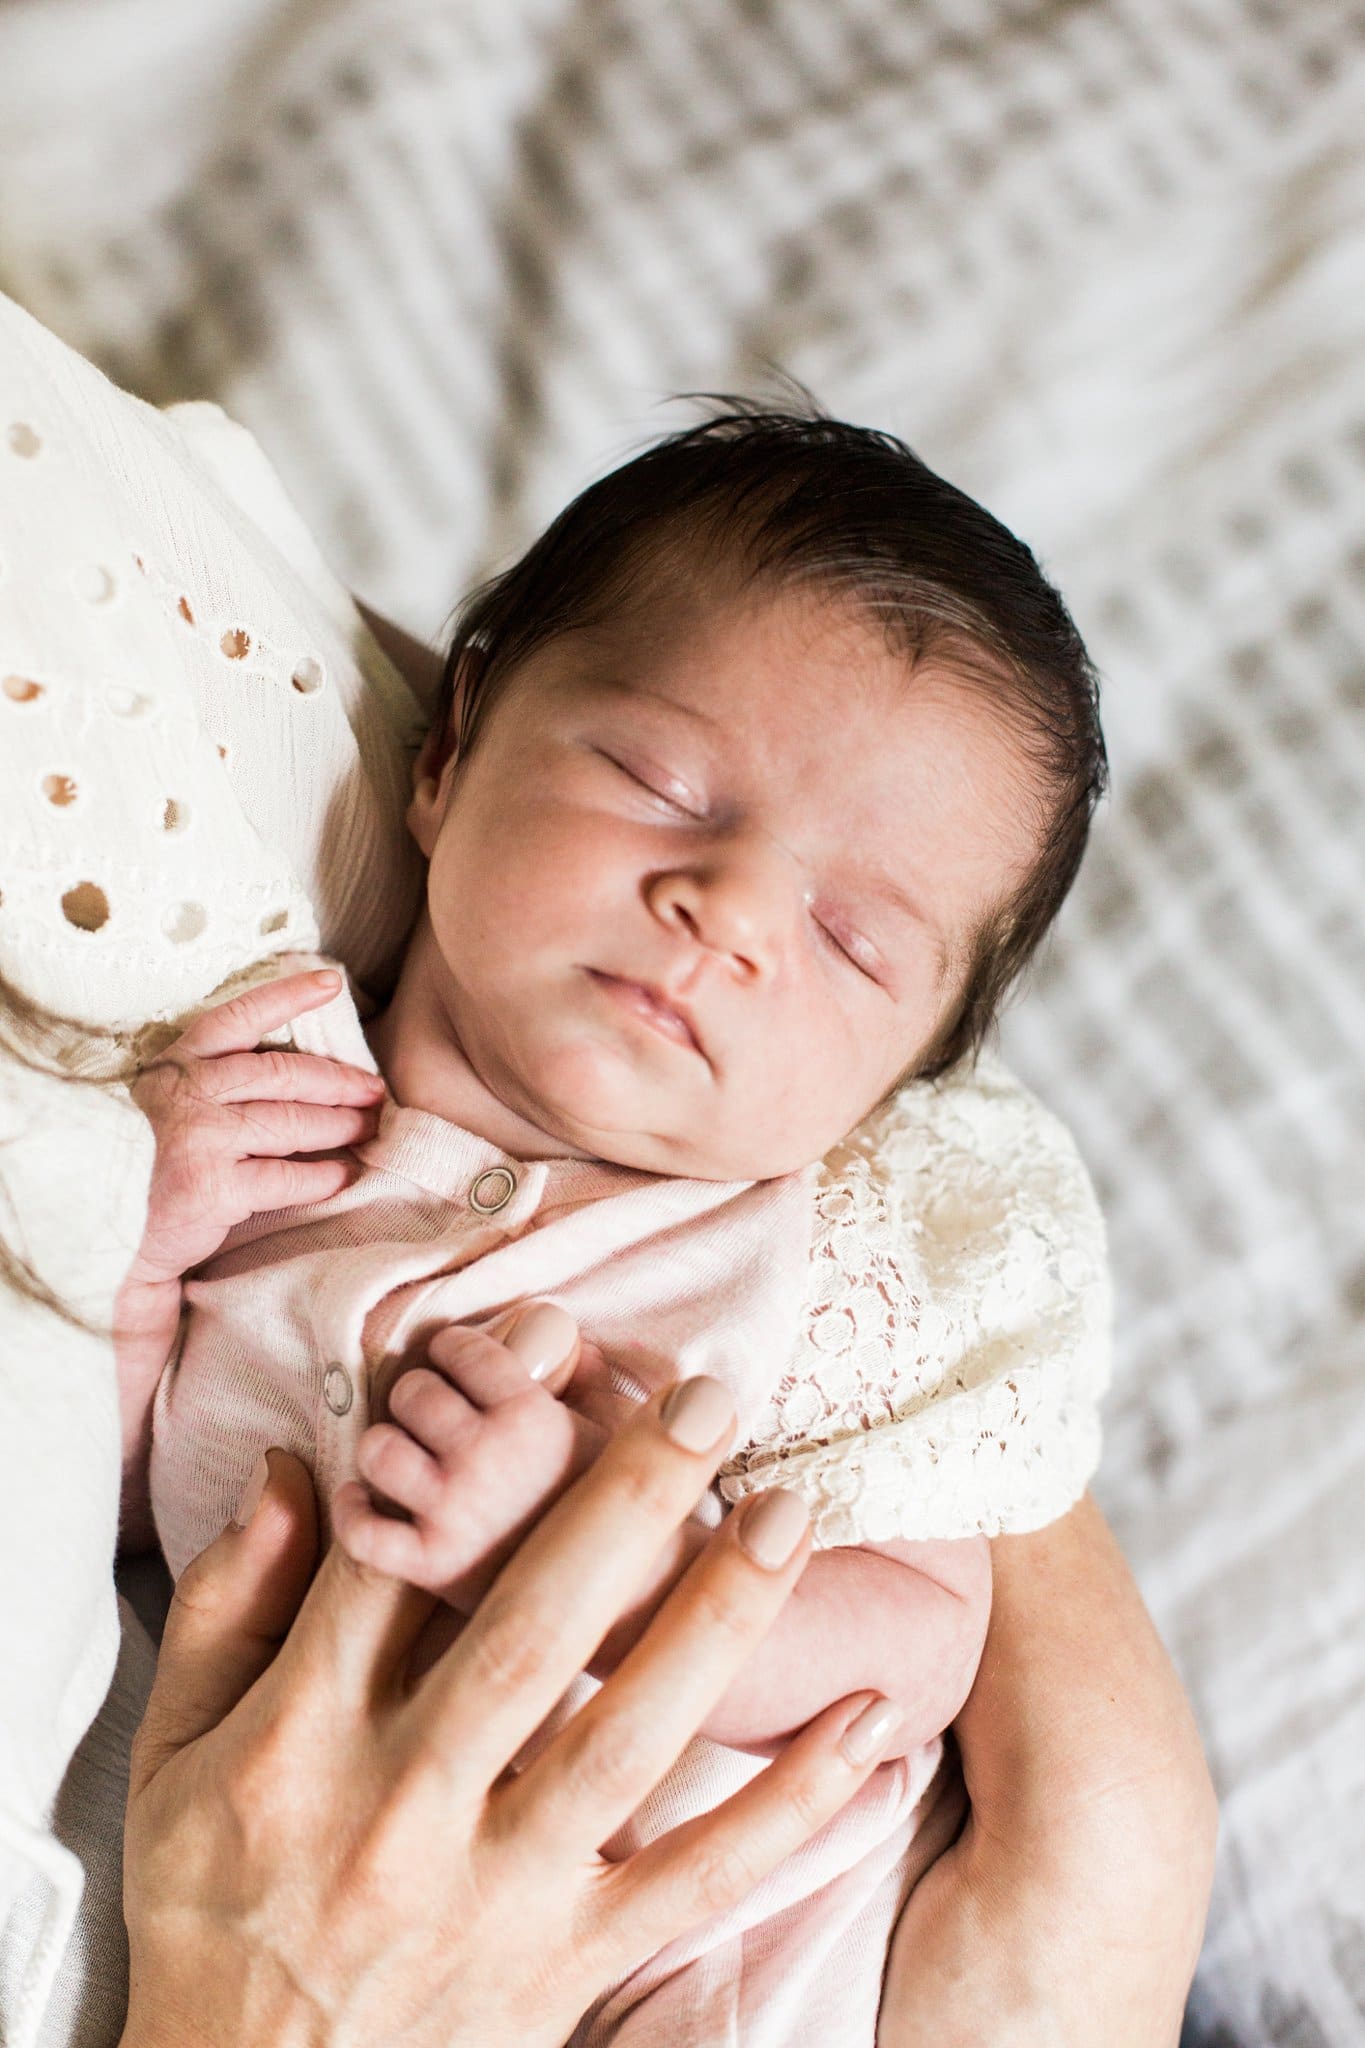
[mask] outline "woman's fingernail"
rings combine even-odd
[[[524,1366],[532,1380],[544,1380],[569,1358],[578,1336],[577,1325],[566,1310],[551,1301],[529,1303],[502,1340]]]
[[[800,1498],[789,1490],[778,1488],[766,1492],[745,1506],[739,1520],[739,1540],[750,1556],[766,1569],[777,1569],[789,1560],[808,1527],[808,1514]]]
[[[258,1458],[238,1504],[233,1519],[234,1525],[239,1529],[245,1529],[250,1522],[260,1502],[269,1478],[269,1468],[266,1454],[262,1453]]]
[[[728,1436],[735,1424],[734,1406],[728,1391],[719,1381],[700,1375],[682,1381],[671,1390],[661,1408],[660,1417],[666,1432],[679,1447],[698,1452],[712,1448],[724,1432]]]
[[[904,1716],[900,1708],[887,1698],[880,1698],[870,1703],[847,1727],[841,1740],[841,1749],[850,1763],[859,1767],[880,1753],[903,1723]]]

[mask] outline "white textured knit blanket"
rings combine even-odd
[[[1056,947],[1008,1032],[1009,1052],[1078,1132],[1110,1209],[1122,1364],[1103,1493],[1191,1688],[1225,1804],[1220,1883],[1188,2032],[1199,2048],[1345,2048],[1365,2041],[1365,1658],[1360,1561],[1365,1525],[1365,1084],[1365,849],[1365,23],[1348,0],[640,0],[195,0],[13,0],[0,18],[0,285],[149,397],[214,396],[260,435],[338,566],[370,599],[433,632],[472,574],[522,540],[580,483],[661,423],[656,401],[674,389],[753,387],[772,363],[803,377],[831,409],[896,428],[1039,547],[1107,673],[1117,792]]]

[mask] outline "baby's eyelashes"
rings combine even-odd
[[[706,808],[686,785],[662,770],[638,768],[599,748],[600,756],[629,780],[678,814],[700,821],[706,817]]]

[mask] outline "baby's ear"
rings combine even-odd
[[[430,861],[445,812],[457,753],[454,716],[447,711],[431,728],[413,764],[413,791],[406,814],[409,830],[424,856]]]
[[[467,647],[455,664],[454,673],[443,680],[433,720],[424,743],[413,764],[413,795],[407,811],[408,828],[427,860],[431,858],[450,795],[450,787],[459,754],[459,737],[464,717],[466,695],[478,670],[478,657]]]

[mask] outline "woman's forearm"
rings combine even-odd
[[[992,1546],[996,1603],[977,1680],[956,1725],[969,1794],[977,1817],[1050,1835],[1059,1821],[1083,1822],[1083,1806],[1134,1787],[1172,1782],[1173,1800],[1154,1800],[1153,1823],[1208,1836],[1214,1809],[1206,1766],[1189,1704],[1120,1549],[1089,1495],[1061,1521],[1029,1536],[999,1538]]]
[[[1173,2048],[1204,1927],[1217,1823],[1211,1785],[1188,1703],[1120,1551],[1089,1498],[1051,1529],[994,1543],[994,1605],[978,1679],[956,1725],[972,1809],[963,1836],[913,1893],[893,1941],[878,2048],[901,2048],[932,2035],[945,2048],[990,2040],[995,2048],[1094,2048]]]

